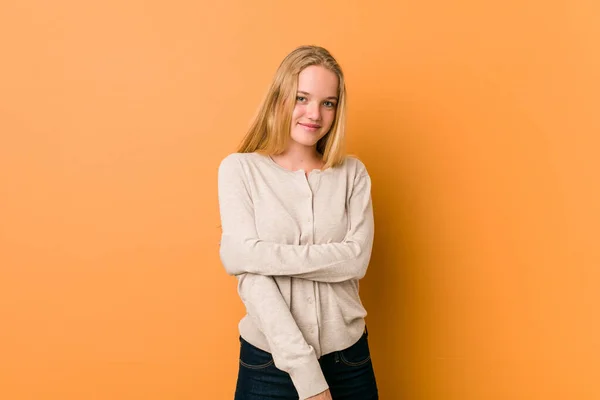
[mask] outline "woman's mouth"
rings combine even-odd
[[[317,124],[303,123],[297,123],[302,126],[305,130],[313,132],[316,131],[321,128],[321,126]]]

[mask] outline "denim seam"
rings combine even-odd
[[[274,363],[274,360],[272,360],[267,363],[260,365],[251,365],[244,362],[240,359],[239,360],[240,364],[247,368],[252,369],[263,369],[268,367]]]
[[[344,363],[349,366],[360,366],[367,363],[371,358],[370,354],[365,360],[358,362],[351,362],[345,359],[343,352],[340,352],[340,357],[343,363]]]

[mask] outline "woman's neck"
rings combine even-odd
[[[273,155],[272,159],[285,168],[294,171],[301,169],[308,171],[314,169],[320,169],[324,164],[322,157],[316,150],[316,147],[289,147],[284,153],[277,155]]]

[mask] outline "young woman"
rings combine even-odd
[[[345,138],[346,90],[341,68],[327,50],[314,46],[303,46],[292,51],[281,63],[257,116],[237,152],[229,155],[221,162],[218,174],[218,188],[222,230],[220,256],[227,273],[238,278],[238,292],[247,310],[239,325],[241,347],[235,400],[300,399],[323,400],[378,400],[378,392],[369,350],[365,320],[366,313],[359,296],[359,280],[365,275],[371,254],[374,232],[370,177],[362,161],[344,154]]]

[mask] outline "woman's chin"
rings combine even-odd
[[[308,132],[294,132],[291,136],[294,141],[305,146],[312,146],[316,145],[318,141],[321,137],[320,132],[314,132],[316,133]]]

